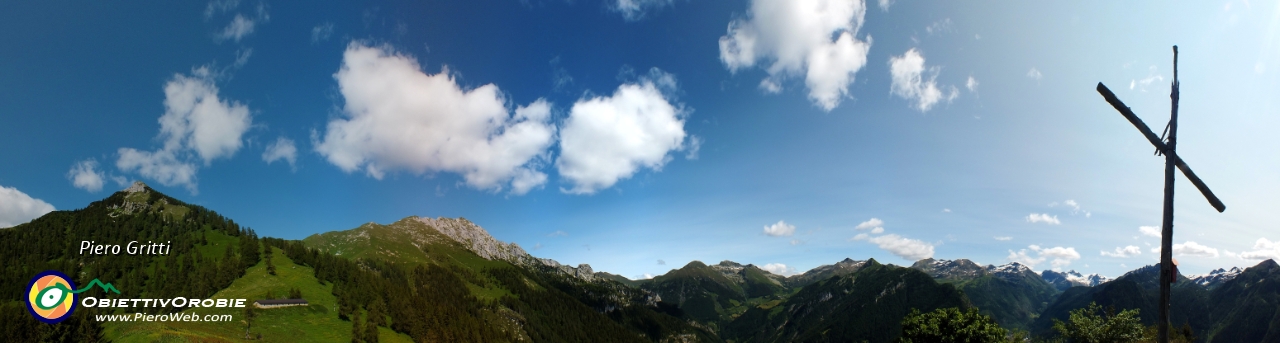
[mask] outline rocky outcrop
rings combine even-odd
[[[421,222],[433,228],[440,233],[461,244],[469,250],[486,259],[493,260],[502,260],[521,265],[531,262],[531,257],[518,245],[514,243],[504,243],[493,238],[486,230],[464,218],[415,218]]]
[[[537,258],[530,255],[516,243],[505,243],[494,238],[483,228],[464,218],[431,218],[411,217],[410,219],[426,225],[447,238],[485,259],[506,261],[515,265],[526,267],[532,267],[540,265],[550,267],[564,274],[589,282],[593,282],[598,278],[589,264],[580,264],[576,267],[561,264],[557,261],[551,259]]]

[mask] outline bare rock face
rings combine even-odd
[[[117,205],[113,205],[108,209],[111,211],[108,215],[113,218],[123,215],[129,215],[142,212],[148,209],[150,205],[147,202],[148,196],[147,185],[140,181],[136,181],[130,186],[120,192],[125,193],[125,201],[121,204]]]
[[[464,218],[414,218],[413,219],[433,228],[441,234],[451,239],[485,259],[506,261],[519,266],[527,266],[542,265],[549,266],[565,274],[590,282],[596,279],[592,267],[586,264],[581,264],[576,268],[567,265],[563,265],[556,261],[549,259],[536,258],[530,255],[517,244],[513,243],[504,243],[494,238],[483,228]]]
[[[147,187],[146,184],[140,181],[135,181],[131,186],[123,190],[123,192],[132,194],[133,193],[145,192]]]
[[[432,227],[442,234],[454,240],[483,258],[491,260],[502,260],[520,264],[528,257],[527,253],[515,243],[504,243],[493,238],[486,230],[463,218],[417,218],[421,222]]]

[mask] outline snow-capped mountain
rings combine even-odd
[[[1060,290],[1065,290],[1071,287],[1080,286],[1084,286],[1093,287],[1111,280],[1107,277],[1096,274],[1092,274],[1084,275],[1076,271],[1072,270],[1065,272],[1059,272],[1051,270],[1045,270],[1040,274],[1043,279],[1053,285]]]
[[[1219,268],[1207,274],[1195,275],[1188,275],[1185,277],[1193,282],[1209,289],[1215,288],[1221,284],[1236,278],[1244,271],[1238,267],[1232,267],[1230,270]]]
[[[966,280],[976,278],[987,274],[987,269],[967,259],[945,260],[938,260],[930,258],[918,261],[910,267],[922,271],[936,279],[949,280]]]
[[[1016,262],[1013,262],[999,266],[989,265],[986,267],[986,271],[996,277],[1007,281],[1011,281],[1028,275],[1038,277],[1039,275],[1023,264]]]

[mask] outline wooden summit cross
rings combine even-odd
[[[1157,154],[1165,155],[1166,165],[1164,176],[1164,193],[1163,216],[1160,268],[1160,292],[1158,323],[1158,342],[1168,343],[1170,287],[1175,277],[1172,259],[1173,209],[1175,166],[1191,181],[1217,211],[1221,212],[1225,211],[1225,206],[1175,152],[1179,95],[1179,84],[1177,74],[1177,46],[1173,46],[1174,58],[1174,74],[1171,94],[1172,106],[1170,120],[1166,129],[1167,140],[1157,136],[1123,103],[1106,87],[1100,81],[1096,89],[1104,98],[1145,136],[1157,149]]]

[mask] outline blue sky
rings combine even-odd
[[[1279,257],[1280,141],[1273,139],[1280,117],[1280,9],[1275,2],[1221,1],[1172,6],[1162,3],[1083,3],[808,0],[689,0],[366,2],[316,5],[247,1],[119,4],[7,3],[0,8],[0,162],[0,226],[17,225],[52,209],[79,209],[134,180],[221,213],[266,235],[293,239],[411,216],[465,217],[536,255],[633,277],[660,274],[694,260],[750,263],[791,274],[848,257],[906,265],[919,258],[971,259],[984,264],[1022,263],[1112,276],[1157,261],[1159,240],[1139,228],[1160,225],[1163,158],[1094,91],[1104,82],[1154,129],[1168,120],[1173,45],[1180,46],[1180,154],[1229,207],[1217,214],[1181,175],[1177,181],[1175,253],[1187,274]]]

